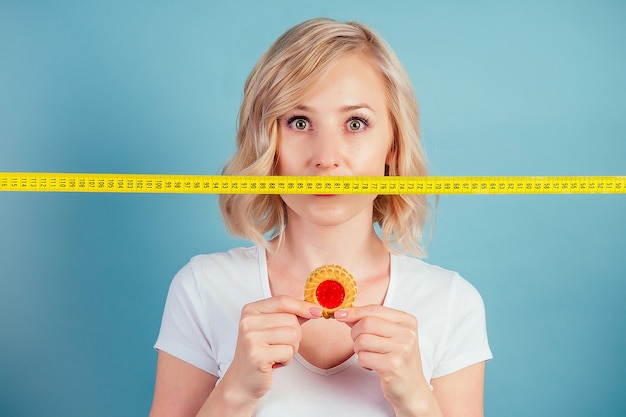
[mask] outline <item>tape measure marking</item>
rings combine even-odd
[[[626,176],[447,176],[406,177],[398,176],[387,177],[343,176],[254,176],[118,174],[24,172],[0,172],[0,191],[33,192],[139,193],[210,194],[626,194]]]

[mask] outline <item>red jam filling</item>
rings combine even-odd
[[[345,297],[345,290],[342,285],[338,282],[333,280],[327,280],[322,282],[317,286],[316,291],[316,298],[320,305],[325,308],[332,309],[338,307],[342,304]]]

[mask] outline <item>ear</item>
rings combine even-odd
[[[271,175],[276,175],[276,170],[278,166],[279,158],[279,152],[280,148],[279,144],[280,140],[280,120],[278,117],[269,127],[268,132],[268,136],[269,142],[268,146],[270,150],[273,150],[273,163]]]
[[[385,160],[385,175],[390,175],[390,173],[397,176],[397,169],[398,153],[397,149],[396,140],[394,136]]]

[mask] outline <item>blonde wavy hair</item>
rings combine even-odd
[[[426,159],[420,142],[416,98],[410,81],[396,55],[381,37],[365,25],[355,22],[338,22],[330,19],[320,18],[306,21],[291,28],[276,40],[255,65],[246,82],[238,120],[237,150],[221,172],[225,175],[275,175],[277,157],[278,123],[279,118],[300,104],[315,88],[338,60],[350,53],[361,52],[368,54],[383,76],[387,90],[387,98],[393,134],[386,175],[397,176],[427,176]],[[417,256],[425,256],[421,243],[424,223],[430,209],[425,195],[380,195],[375,198],[372,222],[379,225],[382,240],[388,250],[395,253],[401,251]],[[219,199],[220,209],[228,231],[234,236],[244,238],[267,248],[266,234],[270,239],[277,238],[282,244],[281,233],[287,223],[285,204],[279,195],[221,195]]]

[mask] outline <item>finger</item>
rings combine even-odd
[[[288,363],[298,350],[301,337],[301,333],[300,326],[291,326],[252,331],[240,336],[242,344],[251,362],[261,369],[266,369],[276,363]]]
[[[302,335],[301,327],[293,315],[287,315],[283,323],[277,323],[276,316],[283,317],[283,315],[270,314],[272,315],[257,315],[242,317],[240,324],[239,338],[248,349],[252,349],[256,346],[285,345],[292,345],[297,352]]]
[[[295,354],[293,347],[290,345],[267,345],[261,348],[258,348],[251,352],[248,359],[252,367],[251,369],[257,369],[262,372],[268,372],[272,369],[288,364],[292,359]]]
[[[286,313],[282,313],[262,314],[249,312],[244,311],[240,319],[239,328],[240,333],[245,334],[256,332],[263,332],[269,329],[287,327],[300,327],[300,323],[295,315]]]
[[[273,328],[269,329],[265,332],[263,336],[267,345],[272,346],[288,345],[293,347],[295,353],[298,349],[299,345],[302,335],[300,326],[293,327],[292,325],[287,327]]]
[[[288,365],[291,361],[296,352],[292,345],[274,345],[266,347],[265,354],[268,359],[267,363],[274,369],[284,366]]]
[[[374,371],[378,373],[383,369],[382,366],[386,359],[386,355],[376,352],[362,351],[357,354],[357,363],[363,368],[370,371]]]
[[[353,308],[339,310],[335,312],[335,319],[338,321],[343,322],[351,326],[363,319],[367,317],[376,317],[392,323],[400,323],[412,326],[413,324],[417,325],[416,319],[411,315],[402,311],[379,305],[365,305],[367,306],[351,307]]]
[[[373,340],[367,341],[372,345],[363,348],[356,352],[359,365],[364,368],[375,371],[382,375],[399,375],[412,369],[418,369],[421,365],[419,351],[407,346],[400,345],[389,340],[378,338],[381,340]]]
[[[373,318],[364,318],[352,327],[351,336],[354,341],[354,350],[358,357],[360,366],[380,372],[396,372],[414,362],[415,358],[420,358],[417,331],[401,324],[387,322]]]
[[[369,334],[385,338],[396,339],[403,341],[417,337],[417,328],[413,327],[409,324],[404,322],[401,323],[393,322],[374,316],[368,316],[351,325],[351,336],[355,341],[361,334]]]
[[[391,352],[393,348],[389,338],[379,336],[367,333],[362,333],[357,336],[354,340],[354,344],[353,346],[354,352],[358,355],[364,352],[369,352],[383,354]]]
[[[315,319],[321,317],[321,310],[316,304],[301,300],[289,296],[282,295],[272,297],[249,304],[245,308],[252,312],[263,313],[261,314],[282,313],[287,313],[292,314],[304,320]]]

